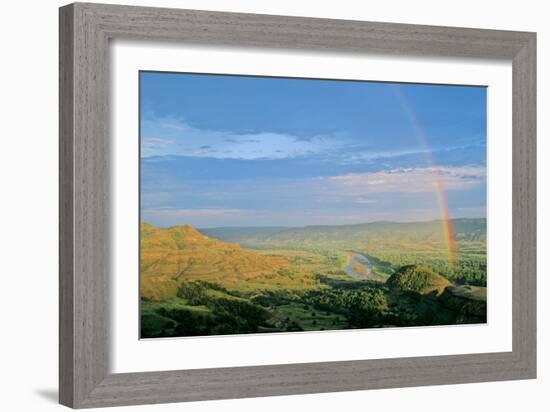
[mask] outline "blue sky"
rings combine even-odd
[[[444,189],[452,217],[486,217],[486,89],[482,87],[453,86],[184,74],[140,72],[141,154],[141,220],[161,227],[188,223],[198,227],[242,226],[298,226],[324,224],[349,224],[383,220],[406,221],[437,219],[441,217],[433,180],[438,178]]]

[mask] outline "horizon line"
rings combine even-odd
[[[403,221],[381,220],[366,222],[339,224],[317,224],[297,226],[272,225],[260,226],[255,225],[245,226],[222,226],[200,227],[189,223],[185,223],[165,226],[161,226],[140,220],[140,225],[144,224],[148,224],[157,228],[166,229],[184,226],[191,226],[197,229],[203,230],[214,229],[253,229],[262,228],[266,229],[270,228],[275,229],[296,229],[316,227],[335,227],[354,226],[385,223],[400,224],[424,223],[448,221],[471,220],[487,220],[487,216],[483,217],[460,217],[448,219],[437,219],[415,220]]]

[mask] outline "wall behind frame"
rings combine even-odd
[[[0,180],[1,186],[0,218],[2,231],[0,238],[2,289],[0,301],[1,324],[0,379],[4,387],[2,403],[10,411],[35,411],[62,410],[57,401],[57,290],[58,122],[57,80],[58,76],[58,7],[67,3],[54,0],[7,2],[3,6],[4,22],[0,25],[3,55],[0,78],[1,140]],[[544,161],[550,154],[550,141],[539,137],[538,148],[538,211],[538,273],[539,363],[537,380],[310,395],[273,398],[218,401],[123,408],[116,410],[169,411],[264,411],[301,410],[332,411],[343,408],[380,410],[435,411],[493,410],[508,411],[520,410],[541,411],[547,408],[550,385],[550,359],[545,348],[550,347],[550,303],[541,297],[548,295],[550,282],[544,275],[550,272],[550,264],[544,257],[550,246],[550,199],[550,191],[543,183],[550,174],[550,162]],[[547,24],[548,11],[544,2],[534,0],[514,1],[487,0],[483,2],[468,0],[457,2],[390,0],[383,2],[361,2],[350,0],[334,2],[275,0],[256,2],[242,0],[120,1],[124,4],[349,19],[531,31],[538,31],[538,136],[549,136],[550,118],[542,116],[550,110],[545,96],[550,96],[550,28]]]

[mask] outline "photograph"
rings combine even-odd
[[[139,75],[140,107],[140,338],[151,338],[469,324],[487,323],[486,189],[487,105],[486,87],[469,86],[141,71]]]

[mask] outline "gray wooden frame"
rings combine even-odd
[[[536,378],[536,37],[534,33],[291,17],[76,3],[60,8],[60,353],[60,403],[76,408],[296,394],[412,386]],[[212,44],[303,50],[324,50],[358,53],[380,53],[505,59],[513,63],[513,347],[512,352],[387,359],[119,374],[109,374],[108,327],[108,179],[109,173],[108,96],[109,40],[115,38],[172,41],[207,45]]]

